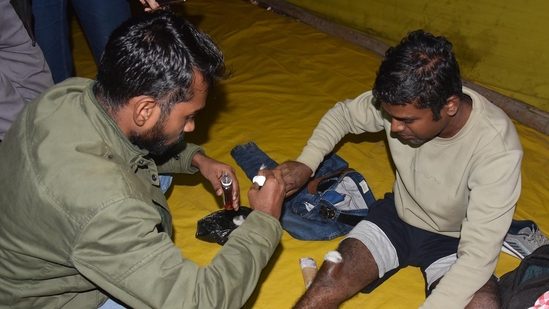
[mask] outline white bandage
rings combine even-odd
[[[324,260],[327,261],[334,263],[338,263],[342,262],[342,258],[341,254],[337,251],[330,251],[324,256]]]
[[[301,258],[300,261],[300,265],[305,285],[306,288],[308,288],[314,279],[318,271],[317,266],[315,260],[309,257],[305,257],[307,258]]]

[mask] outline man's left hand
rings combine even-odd
[[[230,176],[232,180],[233,202],[233,207],[235,211],[239,209],[240,191],[239,187],[239,183],[234,170],[231,166],[228,165],[213,159],[200,152],[199,152],[194,155],[192,162],[192,165],[198,168],[203,176],[211,182],[214,189],[217,195],[220,196],[224,193],[220,182],[221,176],[223,172],[227,172]]]

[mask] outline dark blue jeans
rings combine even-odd
[[[367,214],[368,209],[352,210],[347,210],[341,211],[328,202],[318,193],[310,194],[306,186],[293,195],[285,199],[282,211],[281,220],[282,227],[294,238],[305,240],[327,240],[335,238],[348,233],[355,226],[340,222],[337,219],[346,215],[352,216],[363,217]],[[231,155],[246,174],[250,181],[255,176],[260,168],[264,164],[268,170],[275,168],[278,164],[260,149],[252,142],[242,145],[238,145],[232,149]],[[327,176],[344,170],[348,168],[348,163],[340,157],[331,152],[320,165],[315,174],[315,178]],[[368,205],[374,202],[375,198],[370,190],[362,195]],[[327,206],[333,212],[333,216],[327,219],[320,209],[326,209]],[[361,175],[356,172],[350,177],[361,178],[352,180],[359,181],[364,180]]]
[[[74,75],[74,67],[70,44],[69,21],[67,9],[68,0],[32,0],[32,8],[35,21],[34,25],[36,40],[41,49],[52,72],[54,82],[58,83]],[[108,39],[110,33],[124,21],[131,16],[130,6],[128,0],[70,0],[73,6],[86,36],[96,62],[98,64]]]

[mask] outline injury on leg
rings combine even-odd
[[[329,261],[333,263],[338,263],[342,262],[342,258],[341,254],[337,251],[333,250],[335,251],[330,251],[325,255],[324,260],[325,261]]]
[[[344,262],[341,253],[338,251],[329,251],[324,257],[324,262],[322,267],[326,269],[326,272],[329,277],[333,280],[338,280],[341,275],[340,275],[344,266]]]

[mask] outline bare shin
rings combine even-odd
[[[363,243],[355,239],[346,239],[339,246],[338,251],[341,255],[341,261],[335,261],[325,260],[313,282],[305,293],[298,301],[293,309],[313,308],[320,309],[337,308],[342,302],[348,299],[360,291],[361,289],[377,279],[379,274],[377,265],[370,251],[365,247]]]

